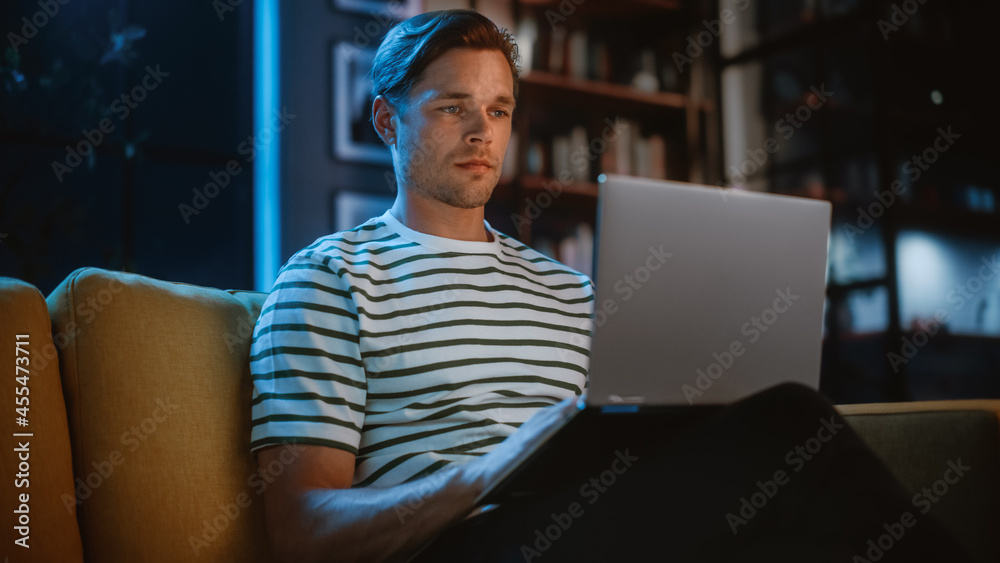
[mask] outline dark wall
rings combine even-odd
[[[376,47],[390,24],[379,23],[382,16],[336,10],[330,2],[305,2],[284,2],[281,6],[281,103],[297,116],[282,133],[282,260],[321,236],[334,231],[334,199],[338,190],[347,190],[390,196],[395,193],[394,185],[390,186],[384,176],[392,166],[336,158],[333,140],[333,48],[342,41],[359,49]]]
[[[142,2],[135,0],[69,2],[49,16],[36,1],[4,2],[0,22],[5,38],[0,74],[0,274],[28,280],[47,293],[74,269],[89,266],[128,270],[163,279],[225,287],[252,288],[252,166],[239,151],[239,144],[252,134],[252,4],[248,2],[220,15],[209,2]],[[219,190],[210,185],[214,173]]]

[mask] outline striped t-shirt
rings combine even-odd
[[[252,449],[285,442],[329,446],[357,454],[354,486],[389,486],[422,477],[454,462],[464,462],[489,451],[540,409],[584,391],[588,366],[593,288],[588,278],[488,227],[493,242],[470,242],[432,236],[408,229],[388,212],[352,230],[323,237],[293,256],[281,271],[256,325],[250,360],[254,382]]]

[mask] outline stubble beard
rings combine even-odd
[[[439,162],[431,162],[430,157],[412,143],[407,143],[401,161],[402,177],[406,179],[408,190],[427,198],[435,200],[457,208],[472,209],[484,206],[488,202],[499,179],[499,164],[478,175],[469,175],[468,182],[456,177],[456,169],[451,161]]]

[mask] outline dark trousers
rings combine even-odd
[[[677,438],[638,457],[620,450],[608,458],[606,470],[530,498],[507,503],[457,525],[432,542],[414,561],[513,562],[659,561],[878,562],[927,561],[962,562],[971,560],[939,524],[919,511],[882,463],[823,398],[804,386],[786,384],[764,391],[703,418]]]

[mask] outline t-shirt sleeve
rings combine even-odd
[[[297,255],[285,265],[264,305],[255,328],[250,358],[250,369],[253,379],[251,451],[273,444],[292,443],[330,446],[357,454],[364,419],[367,386],[359,345],[358,313],[347,283],[331,268],[306,256]]]

